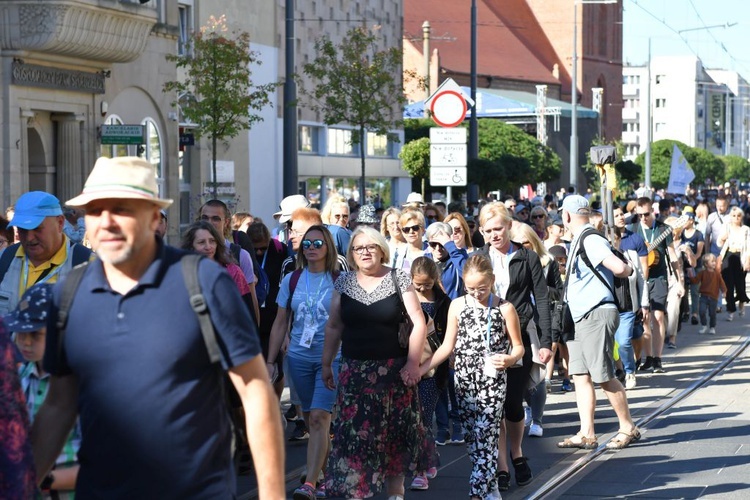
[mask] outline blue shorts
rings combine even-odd
[[[330,390],[326,388],[322,379],[322,364],[320,360],[312,361],[306,358],[296,356],[291,353],[287,353],[288,375],[291,377],[299,398],[303,412],[309,412],[314,409],[331,412],[336,399],[336,390]],[[338,358],[333,361],[333,370],[334,380],[338,380],[339,360]]]

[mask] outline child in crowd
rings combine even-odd
[[[29,416],[32,423],[47,394],[50,375],[44,372],[42,365],[45,349],[47,317],[52,298],[51,285],[41,284],[30,288],[24,293],[15,310],[3,317],[7,330],[14,333],[14,340],[25,361],[19,368],[21,383],[26,400]],[[41,481],[42,499],[72,499],[79,468],[77,456],[81,438],[81,433],[78,420],[68,438],[62,451],[52,471]]]
[[[721,274],[717,269],[717,257],[711,253],[707,253],[702,257],[704,268],[695,277],[690,280],[693,284],[699,284],[700,302],[699,313],[701,325],[702,325],[698,333],[703,334],[708,333],[712,335],[716,334],[716,314],[719,291],[726,294],[727,288]],[[708,312],[709,322],[707,325],[706,314]]]
[[[513,305],[492,293],[495,278],[491,262],[486,256],[476,254],[469,258],[464,267],[463,276],[467,295],[453,300],[449,308],[445,339],[441,346],[434,354],[429,363],[424,363],[421,368],[423,374],[443,363],[455,349],[455,382],[459,413],[472,465],[472,470],[469,481],[471,500],[499,499],[497,468],[498,449],[507,384],[507,370],[523,357],[524,350],[518,316]]]

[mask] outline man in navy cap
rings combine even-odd
[[[5,314],[14,309],[19,300],[19,296],[28,288],[37,283],[54,283],[67,274],[72,267],[89,259],[92,253],[89,249],[69,241],[63,230],[65,220],[59,200],[53,195],[39,191],[31,191],[21,196],[15,205],[15,212],[8,226],[17,227],[20,242],[5,249],[0,257],[0,314]]]

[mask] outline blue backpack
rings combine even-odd
[[[248,252],[253,263],[253,270],[256,277],[255,289],[259,307],[262,307],[266,300],[270,292],[270,282],[267,274],[263,268],[263,264],[259,264],[253,252],[253,253]],[[230,251],[237,262],[239,262],[240,256],[240,252],[242,248],[238,243],[230,243]]]

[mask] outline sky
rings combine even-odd
[[[637,65],[644,64],[648,59],[648,41],[651,36],[651,56],[694,55],[699,57],[707,69],[725,69],[739,72],[746,80],[750,80],[750,17],[750,0],[621,0],[624,12],[624,63]]]

